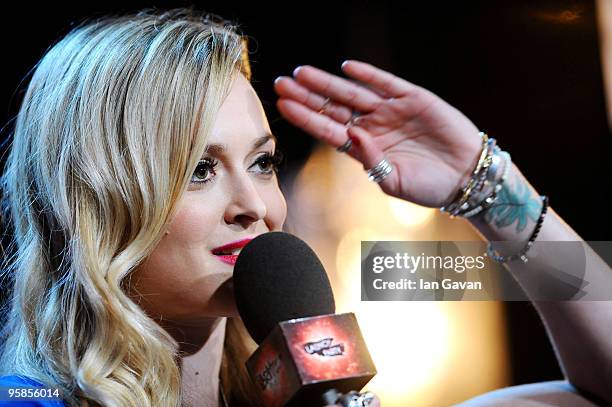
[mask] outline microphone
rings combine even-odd
[[[250,335],[259,346],[245,363],[251,379],[259,390],[264,404],[269,407],[290,407],[334,404],[340,393],[361,389],[377,373],[353,313],[335,314],[334,297],[326,271],[313,250],[302,240],[291,234],[280,232],[270,232],[258,236],[242,248],[234,267],[234,290],[237,309]]]

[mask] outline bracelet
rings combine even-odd
[[[490,146],[495,144],[495,139],[489,139],[487,134],[483,132],[478,133],[482,139],[482,150],[477,164],[467,185],[464,189],[461,199],[456,204],[451,212],[451,216],[455,217],[461,208],[469,199],[478,181],[478,176],[483,168],[488,168],[487,158],[490,150]]]
[[[489,140],[487,133],[481,132],[479,134],[482,140],[482,149],[476,166],[472,173],[471,177],[466,186],[459,190],[455,198],[450,204],[440,208],[441,211],[450,213],[451,218],[455,217],[460,209],[469,199],[474,188],[478,181],[478,176],[484,166],[490,151],[489,147],[495,140]]]
[[[542,202],[542,207],[541,212],[535,227],[526,245],[517,253],[512,255],[506,256],[502,256],[498,254],[495,250],[493,250],[491,242],[488,243],[487,251],[487,255],[491,257],[495,261],[499,263],[504,263],[510,261],[515,260],[519,258],[524,262],[522,263],[527,263],[528,259],[526,256],[527,251],[531,248],[542,226],[545,215],[546,215],[549,202],[548,196],[541,196]]]
[[[460,213],[459,216],[466,218],[473,216],[490,207],[495,203],[497,196],[509,174],[511,166],[511,159],[510,154],[505,151],[501,151],[499,156],[503,156],[505,164],[501,179],[497,182],[489,181],[493,184],[492,192],[487,194],[483,194],[484,198],[483,198],[478,202],[478,206]],[[494,177],[498,174],[493,174]],[[496,168],[494,171],[497,172]]]
[[[480,154],[478,162],[472,173],[471,177],[465,186],[459,190],[454,199],[447,205],[438,209],[443,212],[448,212],[452,219],[458,216],[465,217],[469,217],[474,215],[489,207],[494,203],[511,167],[511,158],[509,154],[498,147],[494,138],[490,138],[485,132],[478,133],[482,139],[482,150]]]

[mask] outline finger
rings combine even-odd
[[[369,132],[359,126],[352,126],[347,131],[348,135],[353,141],[354,156],[358,156],[363,165],[364,170],[368,170],[373,168],[385,158],[394,168],[379,184],[381,188],[385,187],[389,188],[396,183],[396,181],[398,174],[395,164],[392,162],[391,157],[386,157],[383,150],[377,145],[373,136],[369,134]]]
[[[289,122],[324,142],[336,147],[342,145],[347,139],[346,127],[332,119],[324,115],[318,113],[306,107],[300,103],[288,98],[281,97],[277,102],[277,107],[279,111]]]
[[[339,124],[331,118],[317,113],[307,108],[298,102],[285,98],[280,98],[277,102],[277,107],[280,113],[291,123],[312,135],[316,138],[336,148],[344,144],[348,140],[347,127]],[[361,162],[362,161],[359,151],[352,146],[344,153]]]
[[[382,91],[389,97],[394,97],[398,98],[409,94],[415,91],[419,87],[411,83],[386,71],[364,62],[353,60],[347,60],[342,65],[343,72],[349,76]]]
[[[274,83],[274,88],[279,96],[289,98],[299,102],[316,112],[327,115],[342,124],[350,120],[353,112],[348,107],[329,101],[326,105],[327,98],[320,95],[309,90],[290,77],[278,77]],[[319,112],[323,106],[324,112]]]
[[[300,66],[294,70],[293,75],[297,82],[309,89],[321,95],[327,96],[336,101],[359,111],[364,112],[370,112],[376,109],[383,100],[380,96],[365,87],[361,86],[346,79],[336,76],[312,66]]]

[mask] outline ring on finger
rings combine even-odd
[[[342,153],[346,152],[351,148],[352,144],[352,139],[349,137],[346,141],[346,142],[336,148],[337,151]]]
[[[324,102],[322,106],[319,109],[317,113],[319,114],[323,114],[324,113],[331,102],[331,99],[328,97],[327,97]]]
[[[374,393],[370,392],[371,391],[367,391],[359,394],[359,402],[364,406],[369,406],[373,401],[375,397]]]
[[[352,111],[352,113],[351,117],[345,124],[345,126],[350,127],[357,125],[361,118],[361,113],[357,111]]]
[[[378,183],[382,182],[392,171],[393,167],[385,157],[379,163],[372,168],[367,170],[368,180]]]
[[[347,393],[340,396],[336,402],[337,403],[344,407],[365,407],[369,406],[374,398],[374,394],[368,391],[363,393],[359,393],[355,391],[351,391]]]

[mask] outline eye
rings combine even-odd
[[[251,167],[255,166],[259,167],[261,173],[266,174],[270,174],[274,172],[278,172],[280,164],[283,162],[284,154],[279,149],[275,153],[267,152],[259,156]]]
[[[213,178],[209,178],[207,177],[211,172],[213,177],[216,175],[215,169],[218,164],[218,161],[211,158],[200,160],[194,171],[193,176],[192,174],[191,182],[197,184],[204,184],[209,182],[213,180]]]

